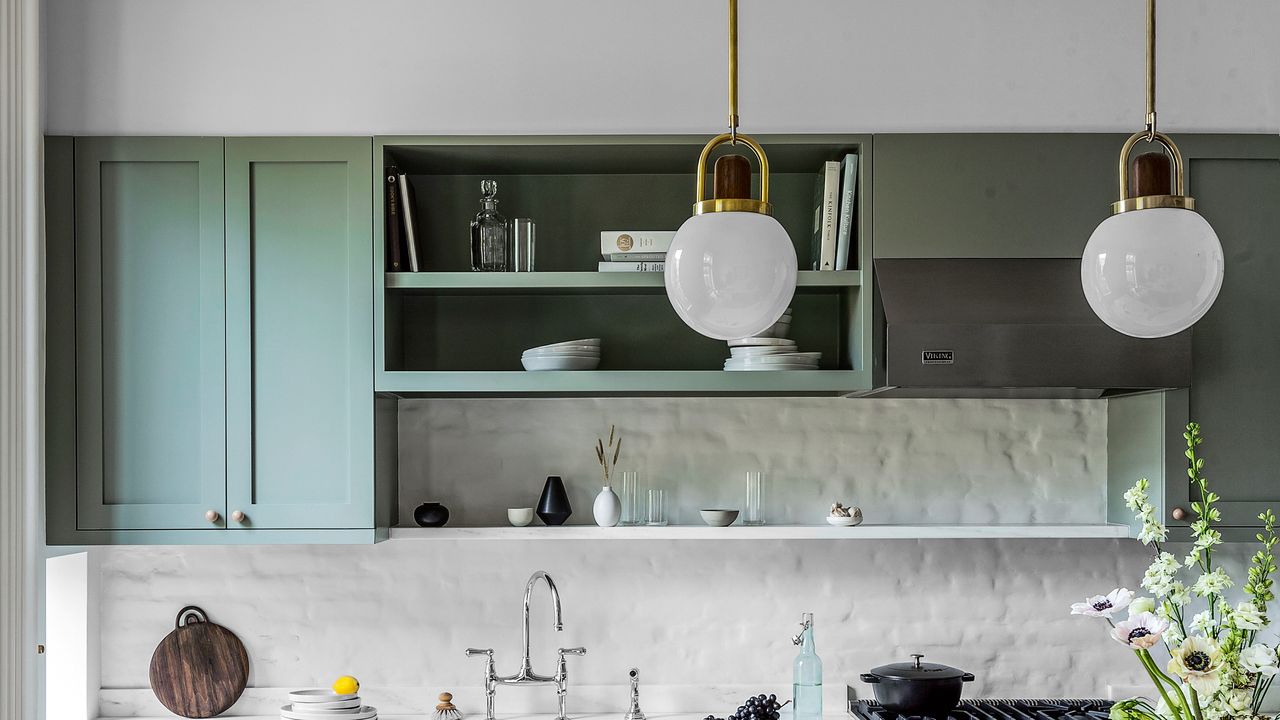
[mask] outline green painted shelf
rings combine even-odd
[[[378,392],[404,397],[437,396],[472,397],[553,396],[719,395],[842,396],[869,386],[869,376],[862,370],[838,370],[757,372],[729,372],[718,370],[647,371],[640,370],[531,372],[521,371],[395,371],[384,373]]]
[[[663,273],[653,272],[542,272],[520,273],[442,272],[394,273],[385,273],[386,289],[441,294],[464,294],[469,292],[500,293],[543,293],[547,294],[661,292],[664,287]],[[802,271],[797,273],[797,292],[813,292],[862,286],[862,271],[855,270],[838,272]]]

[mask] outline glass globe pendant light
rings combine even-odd
[[[1195,199],[1186,194],[1185,168],[1180,151],[1168,136],[1156,130],[1155,95],[1155,0],[1147,0],[1146,128],[1127,139],[1119,155],[1120,200],[1112,205],[1112,215],[1098,226],[1087,243],[1081,262],[1081,278],[1085,298],[1100,319],[1115,330],[1133,337],[1155,338],[1173,335],[1192,326],[1210,309],[1220,290],[1224,274],[1224,258],[1218,237],[1207,221],[1195,211]],[[1142,188],[1143,173],[1138,172],[1138,188],[1130,194],[1130,155],[1139,141],[1159,143],[1172,166],[1173,188]]]
[[[693,214],[679,229],[667,253],[664,279],[667,296],[678,316],[691,328],[708,337],[725,340],[754,336],[766,330],[780,318],[792,300],[796,285],[797,260],[793,244],[784,228],[772,217],[769,199],[769,165],[764,149],[751,137],[737,133],[737,0],[729,0],[729,132],[715,136],[705,145],[698,160]],[[726,143],[747,145],[758,159],[760,178],[760,200],[750,198],[750,171],[747,159],[738,155],[723,156],[716,162],[715,198],[705,199],[707,163],[714,148]]]

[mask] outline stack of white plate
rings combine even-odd
[[[589,338],[551,344],[528,349],[522,354],[521,361],[524,368],[529,371],[574,370],[595,370],[600,362],[601,338]]]
[[[788,338],[792,317],[792,308],[788,307],[778,321],[774,323],[771,327],[760,333],[758,337],[781,338]]]
[[[821,352],[798,352],[796,342],[788,338],[793,310],[789,307],[775,324],[756,336],[728,341],[731,357],[725,360],[724,369],[732,371],[818,370],[821,358]]]
[[[290,704],[281,707],[280,717],[287,720],[377,720],[377,708],[362,705],[358,694],[338,694],[326,689],[293,691],[289,695]]]

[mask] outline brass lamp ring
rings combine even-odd
[[[696,193],[697,201],[694,206],[694,214],[721,211],[748,211],[771,215],[771,206],[769,202],[769,166],[766,154],[762,146],[753,138],[747,135],[734,132],[717,135],[704,146],[698,161],[696,177]],[[726,143],[742,143],[751,148],[758,160],[760,176],[760,200],[731,198],[709,199],[705,198],[707,166],[713,148]]]
[[[1163,133],[1156,131],[1151,127],[1130,136],[1121,148],[1119,161],[1120,203],[1129,200],[1130,162],[1130,155],[1139,141],[1156,142],[1162,146],[1170,157],[1173,165],[1173,196],[1186,196],[1184,161],[1181,153],[1171,138]]]

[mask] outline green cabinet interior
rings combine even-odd
[[[46,175],[49,200],[49,263],[49,542],[53,544],[133,543],[372,542],[388,524],[395,482],[394,440],[383,442],[375,458],[374,427],[395,423],[372,389],[372,211],[367,190],[371,169],[370,138],[226,139],[190,138],[48,138]],[[243,524],[227,520],[237,509],[246,515]]]
[[[1225,254],[1225,280],[1214,306],[1193,328],[1193,375],[1191,388],[1164,396],[1145,396],[1109,401],[1109,421],[1113,428],[1111,464],[1110,517],[1123,522],[1128,514],[1118,496],[1141,476],[1153,481],[1152,494],[1166,523],[1182,531],[1193,518],[1190,502],[1199,499],[1187,478],[1182,431],[1189,419],[1200,423],[1206,441],[1199,447],[1213,491],[1223,499],[1215,505],[1221,511],[1224,536],[1230,539],[1252,540],[1258,513],[1269,507],[1280,510],[1280,488],[1271,469],[1280,466],[1280,445],[1274,441],[1280,425],[1273,401],[1280,387],[1280,313],[1280,287],[1275,282],[1280,265],[1280,136],[1192,135],[1174,137],[1186,159],[1188,191],[1196,200],[1197,210],[1215,227]],[[1188,512],[1181,522],[1172,516],[1175,507]]]
[[[401,396],[439,395],[842,394],[871,386],[868,362],[872,291],[870,275],[858,269],[840,272],[801,272],[794,308],[793,334],[803,349],[823,352],[822,370],[804,373],[723,373],[726,345],[695,334],[670,311],[659,273],[595,273],[601,230],[676,229],[688,217],[694,197],[694,167],[705,138],[695,136],[397,137],[376,139],[374,158],[407,174],[414,187],[424,273],[386,273],[375,306],[375,326],[381,333],[375,352],[377,390]],[[815,178],[824,161],[859,154],[855,268],[862,268],[871,255],[870,189],[872,154],[869,136],[813,136],[760,137],[769,154],[773,213],[793,239],[801,267],[809,266]],[[501,210],[508,217],[532,217],[537,224],[536,273],[469,273],[469,223],[478,208],[480,180],[497,179]],[[583,337],[603,338],[602,368],[589,372],[527,374],[520,366],[520,353],[531,346]],[[384,227],[375,221],[375,264],[384,267]],[[375,207],[383,207],[385,185],[380,177],[374,185]]]

